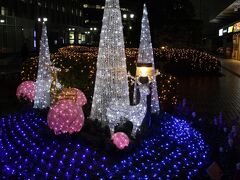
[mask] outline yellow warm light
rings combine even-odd
[[[136,76],[139,77],[149,77],[153,76],[153,69],[152,64],[146,63],[147,64],[142,63],[137,65]]]

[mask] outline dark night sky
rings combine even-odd
[[[216,27],[222,26],[219,24],[210,24],[209,21],[217,16],[218,14],[232,3],[236,0],[190,0],[193,4],[195,8],[196,18],[202,19],[204,22],[204,31],[209,33],[210,32]]]
[[[195,8],[197,17],[203,19],[204,21],[208,21],[213,18],[217,16],[221,11],[227,7],[233,2],[236,0],[190,0],[193,4]]]

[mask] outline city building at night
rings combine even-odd
[[[99,1],[93,0],[88,1],[72,0],[68,1],[40,0],[4,0],[0,2],[0,53],[3,54],[20,52],[24,44],[27,44],[29,51],[34,51],[38,49],[39,45],[39,39],[41,35],[41,23],[37,22],[39,18],[47,17],[49,44],[51,49],[60,47],[66,44],[98,45],[100,31],[103,13],[104,4],[104,0]],[[135,13],[127,8],[130,4],[126,1],[122,2],[126,5],[121,8],[124,27],[124,32],[127,45],[132,43],[128,41],[129,33],[134,30],[133,23],[136,17]]]
[[[236,60],[240,60],[240,1],[238,0],[233,2],[227,7],[223,10],[213,19],[209,22],[216,23],[218,23],[218,31],[216,32],[218,36],[220,41],[221,47],[219,50],[226,58],[231,58]]]

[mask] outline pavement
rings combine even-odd
[[[228,71],[234,75],[240,77],[240,61],[235,60],[231,59],[220,59],[220,60],[222,64],[222,68],[226,70],[227,71]]]
[[[183,98],[184,97],[187,99],[189,106],[193,108],[197,112],[204,116],[205,115],[212,118],[219,115],[220,112],[222,112],[224,118],[228,125],[232,125],[233,123],[238,122],[239,124],[240,110],[240,61],[229,59],[220,59],[222,66],[222,72],[223,76],[218,77],[214,76],[208,77],[210,76],[196,77],[184,77],[178,78],[180,85],[178,89],[178,95]]]

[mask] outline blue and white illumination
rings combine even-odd
[[[125,179],[155,179],[159,178],[166,179],[170,179],[180,177],[186,179],[190,179],[198,174],[198,173],[208,162],[208,147],[204,141],[201,134],[191,127],[186,121],[177,119],[173,117],[164,117],[159,127],[152,130],[152,135],[144,139],[133,148],[126,152],[114,153],[114,156],[102,150],[97,151],[83,144],[80,138],[75,137],[79,135],[69,136],[55,136],[48,128],[46,119],[44,118],[35,111],[32,112],[19,113],[5,117],[0,119],[1,139],[0,137],[1,167],[2,177],[5,179],[12,177],[16,177],[20,179],[101,179],[114,179],[118,178]]]

